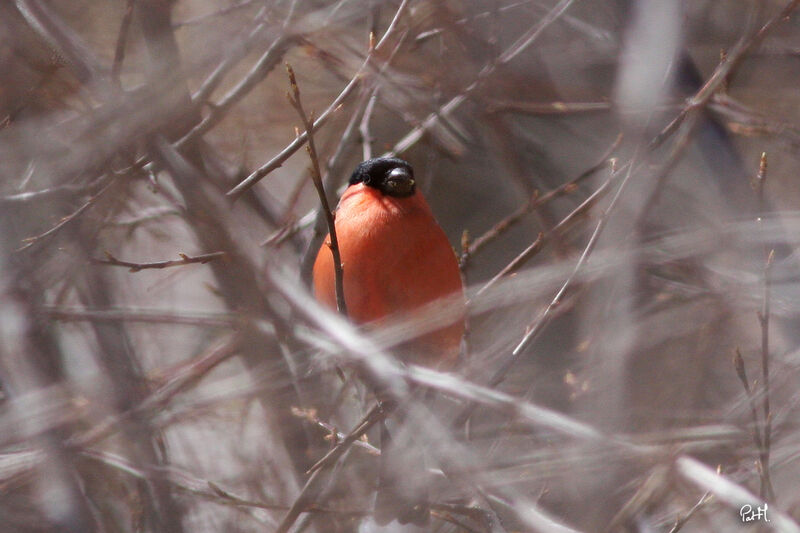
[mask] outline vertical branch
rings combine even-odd
[[[0,294],[0,390],[3,396],[3,413],[19,420],[16,424],[4,420],[2,433],[19,432],[29,445],[40,446],[45,450],[44,459],[34,475],[34,485],[41,493],[56,494],[57,498],[40,498],[36,509],[26,510],[31,523],[37,524],[37,515],[48,517],[41,527],[52,530],[92,532],[98,530],[88,502],[82,490],[87,482],[77,465],[77,451],[65,445],[65,439],[75,428],[70,401],[63,363],[64,356],[55,332],[41,312],[44,291],[35,278],[36,265],[28,254],[11,259],[13,239],[4,237],[14,233],[15,216],[2,213],[0,217]],[[51,419],[42,415],[48,407],[55,412],[55,405],[65,406],[63,419]],[[3,517],[4,529],[14,530],[18,519]],[[8,491],[4,489],[0,493],[0,508],[5,508]]]
[[[335,215],[331,210],[325,193],[321,175],[318,157],[313,137],[313,117],[306,115],[301,102],[300,93],[292,67],[287,62],[286,66],[290,82],[291,93],[286,93],[289,101],[299,114],[306,132],[308,142],[307,148],[311,161],[312,178],[319,197],[329,230],[330,240],[328,244],[333,256],[335,279],[335,291],[338,311],[343,315],[347,315],[346,303],[344,298],[343,277],[343,271],[339,247],[335,227]]]
[[[744,360],[739,349],[737,348],[734,355],[733,362],[736,373],[746,393],[751,412],[751,416],[753,421],[753,437],[756,448],[759,452],[759,458],[763,454],[764,445],[761,437],[762,431],[760,420],[758,413],[757,401],[754,389],[750,387],[750,383],[746,371]]]
[[[759,453],[760,475],[761,479],[760,496],[765,499],[774,499],[774,492],[771,482],[769,471],[770,448],[771,442],[771,420],[769,366],[769,334],[771,287],[772,282],[771,275],[772,266],[774,259],[774,250],[765,247],[766,263],[764,269],[764,293],[761,310],[758,314],[761,331],[761,356],[763,397],[762,401],[763,417],[763,432],[761,436],[762,446]],[[759,170],[753,182],[758,197],[759,209],[758,223],[762,227],[765,205],[764,188],[767,171],[767,154],[763,152],[760,159]]]
[[[769,355],[769,329],[771,286],[771,273],[774,256],[774,250],[770,250],[764,270],[764,296],[761,311],[759,315],[759,320],[761,327],[761,354],[763,389],[763,406],[764,426],[762,438],[763,442],[763,447],[760,454],[761,473],[761,484],[760,497],[771,500],[775,497],[770,477],[769,467],[771,440],[771,423],[772,419],[770,406]]]

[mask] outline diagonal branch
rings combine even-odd
[[[228,192],[228,196],[235,200],[271,172],[278,168],[307,141],[308,133],[312,134],[326,123],[332,115],[350,95],[356,87],[362,83],[364,73],[370,65],[375,52],[381,50],[383,46],[395,32],[399,18],[410,0],[403,0],[398,8],[392,21],[377,45],[371,48],[366,58],[353,77],[329,106],[312,124],[312,128],[298,136],[283,150],[268,162],[257,169]]]

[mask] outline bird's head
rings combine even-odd
[[[357,166],[349,181],[350,186],[360,183],[379,190],[386,195],[402,198],[412,196],[415,192],[415,182],[411,165],[403,160],[396,158],[381,157],[367,160]]]

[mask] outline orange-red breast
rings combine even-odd
[[[463,285],[454,251],[420,191],[415,186],[412,167],[405,161],[395,158],[377,158],[360,163],[352,175],[336,211],[335,224],[343,270],[344,295],[349,316],[355,322],[361,324],[372,322],[396,313],[408,313],[435,300],[463,292]],[[431,367],[448,368],[455,362],[464,330],[463,319],[445,328],[417,339],[412,343],[415,353],[414,361]],[[318,300],[335,309],[336,305],[334,266],[328,236],[317,256],[313,271],[314,292]]]
[[[458,301],[463,317],[463,286],[455,254],[444,232],[435,219],[429,206],[415,184],[412,167],[405,161],[395,158],[376,158],[360,163],[353,173],[336,211],[335,225],[343,271],[344,297],[349,317],[358,324],[373,323],[396,313],[409,313],[436,300],[455,294],[462,296]],[[421,336],[408,343],[403,350],[407,361],[442,369],[450,368],[455,362],[464,330],[464,323],[462,318],[443,328]],[[402,522],[424,523],[428,516],[427,501],[420,501],[420,493],[397,488],[378,492],[375,518],[382,523],[396,518]],[[313,270],[313,287],[317,299],[332,308],[336,309],[335,278],[333,260],[328,237],[319,250]],[[396,499],[394,510],[382,510],[381,501]],[[382,436],[382,458],[388,457],[390,445]],[[382,478],[388,461],[382,459]]]

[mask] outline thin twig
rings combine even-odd
[[[328,227],[330,241],[328,246],[333,256],[333,262],[335,278],[335,292],[338,312],[346,316],[347,310],[344,293],[342,264],[335,224],[335,217],[329,205],[322,180],[318,156],[314,142],[313,131],[313,116],[307,116],[303,108],[300,96],[300,91],[292,68],[287,62],[286,66],[290,82],[291,93],[287,95],[290,102],[298,113],[305,128],[308,141],[307,150],[311,159],[311,174]]]
[[[173,145],[177,150],[187,146],[214,127],[225,117],[228,110],[252,90],[270,72],[276,67],[292,45],[299,41],[294,37],[282,37],[275,40],[269,48],[261,57],[243,79],[218,102],[211,106],[211,111],[187,133]],[[205,101],[201,99],[206,86],[204,85],[192,99],[195,104]],[[207,80],[209,86],[214,85]]]
[[[706,492],[696,504],[684,515],[676,520],[672,528],[670,529],[669,533],[677,533],[692,517],[696,512],[713,500],[713,496],[710,492]]]
[[[209,372],[220,364],[238,353],[240,346],[240,338],[235,335],[220,343],[216,344],[205,353],[184,364],[181,369],[159,388],[149,395],[140,403],[129,410],[113,416],[90,429],[68,439],[68,445],[78,447],[85,447],[104,439],[119,429],[124,422],[163,409],[178,394],[197,382]]]
[[[575,0],[562,0],[551,9],[541,20],[521,36],[496,59],[484,67],[470,84],[438,109],[432,113],[395,144],[393,148],[384,155],[391,156],[403,153],[408,150],[422,138],[425,133],[463,104],[496,70],[497,66],[507,63],[535,42],[547,28],[557,20],[570,6]]]
[[[322,458],[309,468],[306,473],[310,474],[318,470],[329,466],[352,444],[368,431],[375,424],[386,418],[387,412],[383,405],[379,404],[371,409],[358,425]]]
[[[102,196],[106,192],[113,186],[115,181],[113,177],[102,189],[87,199],[85,203],[72,213],[64,217],[54,226],[48,230],[42,233],[22,240],[24,244],[15,251],[20,252],[29,248],[38,242],[44,239],[52,236],[59,232],[65,226],[77,218],[95,204]]]
[[[751,411],[751,416],[753,420],[753,437],[756,448],[761,454],[763,449],[763,442],[761,438],[762,431],[756,403],[756,398],[753,390],[750,385],[746,372],[744,360],[738,347],[735,351],[733,362],[736,373],[745,390]]]
[[[374,425],[385,418],[385,413],[380,404],[373,407],[370,411],[346,438],[331,450],[309,470],[311,475],[284,518],[276,529],[274,533],[285,533],[290,529],[301,513],[306,512],[312,504],[314,496],[318,488],[318,480],[326,467],[332,465],[349,449],[353,442],[359,438]]]
[[[360,123],[359,130],[362,139],[363,153],[363,159],[368,160],[372,158],[372,136],[370,130],[370,121],[377,98],[379,87],[375,87],[372,92],[365,109]]]
[[[685,118],[692,113],[696,113],[705,108],[718,89],[724,86],[734,70],[741,62],[747,54],[751,50],[762,41],[777,24],[787,19],[792,12],[800,5],[800,0],[792,0],[777,14],[770,19],[758,30],[750,35],[743,36],[722,60],[712,75],[706,82],[692,97],[687,100],[687,104],[684,108],[655,138],[651,143],[651,147],[659,146],[666,138],[674,132]]]
[[[368,55],[359,69],[340,93],[322,114],[312,123],[312,127],[293,140],[287,147],[265,164],[257,169],[228,192],[228,196],[235,200],[268,174],[278,168],[306,142],[308,133],[313,133],[323,126],[336,110],[340,108],[342,104],[358,85],[362,82],[363,74],[370,65],[374,52],[380,50],[382,46],[394,32],[399,18],[410,0],[402,0],[389,26],[381,39]]]
[[[343,166],[347,153],[347,149],[353,141],[361,118],[366,111],[366,107],[370,101],[371,92],[369,86],[364,85],[361,90],[353,113],[342,135],[341,140],[333,154],[326,164],[327,171],[323,179],[327,191],[336,190],[347,176]],[[301,261],[301,279],[308,283],[311,277],[311,273],[318,249],[324,236],[324,213],[318,211],[313,224],[314,230]],[[404,32],[398,39],[388,58],[383,60],[374,78],[379,78],[387,70],[406,39],[408,32]]]
[[[770,404],[770,379],[769,332],[771,292],[772,278],[771,274],[774,257],[774,250],[771,250],[766,262],[764,273],[764,296],[762,309],[759,319],[761,325],[762,341],[761,351],[762,373],[764,429],[763,438],[764,447],[760,457],[761,469],[761,497],[768,500],[774,500],[775,496],[770,474],[769,467],[771,448],[771,438],[772,416]]]
[[[192,256],[182,253],[177,254],[182,258],[178,260],[168,260],[144,263],[137,263],[119,260],[106,250],[106,259],[92,259],[92,263],[97,264],[113,266],[119,266],[129,268],[130,272],[137,272],[147,269],[161,269],[198,263],[205,264],[213,260],[226,257],[226,252],[216,252]]]
[[[507,230],[522,219],[524,215],[552,200],[572,193],[576,190],[578,185],[584,181],[608,163],[608,158],[619,145],[622,139],[622,134],[620,134],[602,156],[597,163],[582,173],[577,178],[554,189],[541,196],[537,193],[523,206],[500,221],[482,235],[469,242],[467,246],[462,247],[462,254],[460,258],[461,268],[465,268],[472,256],[484,246],[501,235]]]
[[[550,321],[552,317],[552,313],[560,304],[594,249],[604,228],[624,189],[633,174],[633,165],[629,164],[628,169],[609,204],[601,214],[594,231],[570,274],[548,305],[526,329],[525,333],[510,355],[496,371],[487,384],[488,387],[494,387],[502,382],[508,372],[516,363],[529,345],[538,335]],[[476,406],[474,401],[465,407],[456,418],[456,425],[462,425],[469,419]],[[618,171],[612,167],[612,179]]]
[[[334,112],[338,111],[344,101],[361,81],[360,73],[351,79],[342,91],[326,110],[313,122],[311,129],[307,130],[297,137],[284,149],[265,164],[254,171],[237,185],[227,192],[228,196],[235,200],[245,192],[254,186],[257,182],[276,169],[282,166],[284,162],[300,148],[307,140],[307,134],[310,130],[313,133],[322,127],[331,117]]]
[[[521,341],[517,345],[511,353],[517,359],[542,328],[546,320],[546,316],[553,308],[557,306],[588,259],[597,243],[622,193],[633,174],[633,166],[630,165],[615,194],[606,208],[601,214],[593,233],[586,245],[572,272],[563,284],[543,313],[528,330]],[[496,386],[503,378],[506,372],[498,372],[491,380],[491,386]],[[612,177],[617,171],[612,168]]]
[[[346,434],[339,432],[335,426],[320,419],[317,414],[316,410],[307,409],[293,408],[291,413],[325,430],[330,438],[335,440],[335,444],[340,444],[348,438]],[[380,455],[380,449],[363,440],[359,437],[351,443],[355,446],[362,448],[373,455]],[[314,469],[313,465],[309,472]]]
[[[494,285],[497,281],[517,271],[531,258],[542,249],[545,244],[552,239],[553,236],[558,235],[568,226],[580,217],[588,213],[607,192],[612,180],[608,179],[590,196],[549,231],[540,233],[531,245],[530,245],[497,274],[492,278],[476,293],[476,297],[480,295]]]
[[[772,418],[770,400],[769,332],[772,276],[771,275],[774,258],[774,250],[770,249],[766,252],[766,263],[764,269],[764,292],[761,311],[757,314],[761,330],[761,351],[763,426],[761,441],[763,445],[760,449],[759,459],[761,484],[760,489],[760,496],[766,500],[774,500],[774,490],[771,483],[769,467],[771,440],[771,426]],[[754,181],[759,204],[759,212],[758,223],[762,226],[765,206],[765,199],[764,192],[767,173],[767,154],[763,152],[760,159],[759,170]]]

